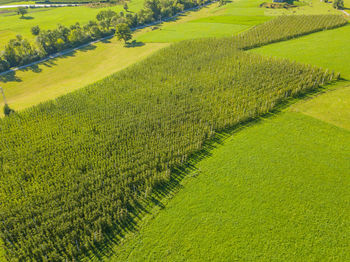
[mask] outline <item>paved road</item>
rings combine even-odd
[[[45,8],[52,7],[58,7],[75,6],[79,6],[79,4],[34,4],[30,5],[23,4],[19,5],[4,5],[0,6],[0,9],[12,8],[23,7],[28,7],[26,8],[33,7],[39,8],[42,7],[47,7]]]

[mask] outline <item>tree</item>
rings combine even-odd
[[[29,13],[28,12],[26,8],[21,6],[22,7],[18,7],[17,10],[17,14],[22,16],[20,17],[23,18],[25,14]]]
[[[342,0],[334,0],[333,5],[334,8],[337,9],[343,9],[344,7],[344,1]]]
[[[98,13],[96,17],[98,21],[103,22],[105,22],[106,29],[109,30],[113,18],[116,17],[117,14],[114,11],[110,10],[103,10]]]
[[[159,17],[161,13],[161,9],[159,0],[146,0],[144,3],[145,9],[148,9],[152,11],[152,15],[154,20],[157,20]]]
[[[122,40],[123,39],[125,43],[126,44],[128,40],[132,39],[132,33],[129,26],[127,24],[123,23],[119,24],[116,27],[115,35],[117,36],[118,40]]]
[[[40,30],[39,26],[35,26],[31,28],[32,35],[36,36],[39,35],[40,31]]]
[[[226,4],[226,0],[219,0],[219,6],[222,6]]]
[[[9,107],[7,103],[4,105],[4,114],[5,116],[9,116],[11,114],[15,112],[14,110]]]
[[[128,12],[128,4],[125,2],[123,7],[126,12]]]

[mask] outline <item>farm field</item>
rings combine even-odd
[[[34,40],[34,36],[31,35],[31,28],[38,25],[43,29],[51,29],[56,28],[57,24],[60,24],[68,26],[75,24],[77,22],[84,24],[91,20],[95,20],[98,12],[109,9],[113,10],[117,12],[124,11],[122,5],[112,6],[114,7],[102,8],[93,8],[84,6],[74,7],[44,8],[28,9],[28,13],[25,17],[25,19],[21,19],[19,15],[16,14],[15,9],[9,13],[2,13],[0,9],[0,49],[1,51],[6,43],[18,34],[20,34],[27,39]],[[128,4],[131,11],[136,12],[143,7],[143,0],[131,0]]]
[[[0,120],[0,260],[105,261],[220,261],[251,260],[268,261],[349,260],[350,212],[346,209],[349,202],[350,136],[350,72],[347,66],[350,54],[345,43],[349,40],[349,26],[337,10],[329,10],[329,5],[311,0],[292,10],[274,10],[259,8],[260,0],[237,0],[222,6],[216,3],[182,15],[171,21],[134,32],[135,46],[125,48],[115,37],[62,57],[0,77],[0,84],[10,105],[17,112]],[[321,16],[287,16],[283,14],[316,14],[328,14]]]
[[[338,14],[341,12],[340,11],[333,8],[331,3],[324,3],[323,1],[315,0],[302,0],[304,1],[300,1],[301,5],[295,8],[285,9],[268,9],[265,14],[272,15],[284,15],[303,14],[307,15],[314,14]]]
[[[26,108],[76,90],[101,79],[107,76],[141,60],[160,48],[167,46],[167,44],[149,43],[142,46],[130,48],[124,48],[122,44],[114,38],[105,42],[95,44],[82,50],[77,51],[72,54],[57,58],[26,69],[20,70],[4,76],[0,76],[0,82],[5,91],[8,102],[15,110],[21,110]],[[0,104],[3,105],[3,98],[0,96]],[[0,115],[4,115],[2,111]],[[93,66],[90,62],[93,61]]]
[[[129,239],[113,253],[120,255],[105,260],[109,261],[222,261],[223,256],[228,261],[240,260],[249,261],[269,261],[273,260],[286,261],[296,260],[307,261],[327,258],[337,261],[349,261],[349,223],[350,213],[347,207],[350,195],[347,189],[349,185],[350,132],[349,131],[299,113],[285,112],[261,120],[242,129],[228,138],[208,152],[209,157],[196,164],[194,173],[199,175],[185,180],[179,193],[152,219],[140,229],[139,233]]]
[[[350,104],[349,81],[345,80],[327,87],[322,93],[314,94],[277,114],[266,117],[245,126],[231,134],[220,134],[224,139],[215,145],[214,149],[208,151],[207,158],[198,163],[192,163],[193,175],[183,181],[180,192],[168,202],[164,200],[165,209],[159,208],[140,224],[139,233],[130,234],[124,244],[116,247],[112,258],[106,256],[106,261],[153,261],[161,259],[168,261],[220,261],[223,256],[229,261],[238,260],[257,260],[261,261],[282,260],[321,260],[326,257],[335,261],[349,260],[348,223],[350,214],[345,207],[350,197],[346,188],[349,182],[350,134]],[[286,57],[291,60],[320,66],[340,71],[343,77],[349,78],[347,63],[350,55],[346,47],[349,26],[315,34],[296,39],[269,45],[248,51],[270,56]]]
[[[148,29],[148,34],[139,35],[137,39],[144,42],[174,42],[189,39],[208,37],[217,37],[230,36],[241,32],[261,23],[265,22],[271,19],[275,16],[289,14],[287,15],[303,14],[307,15],[314,14],[339,14],[339,11],[335,10],[328,4],[315,0],[306,1],[305,6],[288,9],[274,9],[260,8],[259,5],[264,1],[258,0],[237,0],[229,3],[223,6],[219,6],[219,4],[214,4],[197,12],[187,14],[183,19],[175,20],[172,22],[164,23],[160,26],[157,26],[157,30]]]
[[[5,77],[0,77],[0,81],[1,85],[5,90],[9,102],[15,110],[20,110],[44,101],[75,90],[96,81],[133,63],[140,60],[143,56],[139,54],[144,50],[157,50],[165,44],[154,44],[136,48],[135,52],[130,49],[125,49],[114,39],[105,43],[97,43],[93,49],[82,51],[78,51],[73,56],[68,55],[62,58],[57,58],[51,62],[41,64],[37,67],[18,71]],[[218,16],[216,11],[222,12],[222,7],[218,7],[217,4],[213,4],[197,11],[187,13],[177,19],[176,23],[190,29],[192,25],[199,24],[198,29],[193,35],[187,34],[185,38],[191,38],[196,35],[203,36],[203,21],[209,25],[214,24],[210,33],[207,28],[207,32],[206,36],[216,36],[220,34],[223,36],[231,36],[233,32],[231,29],[242,30],[246,29],[253,25],[270,19],[270,17],[263,16],[260,9],[260,15],[236,16]],[[144,38],[153,38],[153,31],[147,28],[138,31],[135,35],[136,39],[142,38],[138,36],[144,36]],[[159,42],[165,42],[170,41],[169,37],[177,41],[179,36],[185,35],[184,31],[179,32],[177,27],[175,33],[168,36],[167,41],[160,40]],[[215,31],[217,24],[212,21],[225,22],[219,24],[220,31]],[[171,26],[174,22],[165,22],[165,26]],[[91,66],[91,60],[101,67]],[[227,26],[230,30],[222,32],[222,28]],[[245,5],[249,8],[256,5],[249,3]],[[0,98],[0,106],[3,102],[1,96]],[[0,111],[0,116],[4,113]]]
[[[189,39],[208,37],[216,37],[231,36],[240,32],[248,29],[253,26],[264,22],[272,18],[264,15],[264,9],[258,7],[260,1],[254,0],[237,0],[229,3],[223,6],[219,6],[219,4],[215,3],[196,12],[191,12],[182,17],[171,22],[164,23],[159,26],[157,30],[148,29],[146,34],[138,35],[137,40],[145,42],[174,42]]]
[[[140,63],[88,87],[1,120],[2,126],[0,140],[3,168],[1,194],[4,206],[0,215],[3,221],[2,236],[6,246],[7,256],[22,259],[29,257],[37,259],[47,256],[55,260],[78,258],[108,240],[107,232],[116,232],[116,237],[133,218],[142,203],[150,193],[174,178],[173,167],[183,165],[189,156],[201,149],[204,142],[218,130],[222,130],[266,113],[288,98],[337,79],[337,75],[311,66],[292,63],[285,60],[269,59],[242,50],[329,27],[344,25],[344,20],[333,16],[283,17],[231,38],[191,40],[176,44],[162,50]],[[65,238],[57,238],[64,233]],[[263,35],[268,30],[269,35]],[[25,236],[33,234],[31,238]]]
[[[298,104],[291,106],[291,111],[301,112],[305,114],[345,129],[350,130],[350,81],[346,81],[340,83],[329,89],[324,93],[310,100],[301,100]]]
[[[283,58],[307,64],[313,64],[325,68],[339,72],[341,72],[341,76],[346,79],[350,80],[350,68],[349,64],[350,58],[350,51],[348,46],[346,43],[350,42],[350,24],[344,27],[316,33],[296,39],[273,44],[252,50],[250,51],[252,52],[264,55]]]

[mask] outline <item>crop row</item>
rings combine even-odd
[[[161,188],[173,175],[174,168],[185,163],[189,156],[201,149],[204,143],[218,131],[248,120],[270,111],[280,102],[334,80],[340,77],[332,72],[317,68],[247,53],[237,49],[235,38],[196,40],[182,42],[162,50],[144,61],[91,86],[0,120],[0,234],[9,260],[55,261],[72,260],[105,242],[111,231],[115,235],[124,230],[132,213],[156,188]]]

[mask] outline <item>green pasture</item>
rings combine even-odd
[[[140,223],[139,232],[129,235],[121,246],[116,246],[112,259],[108,257],[105,261],[257,261],[318,261],[323,260],[344,261],[349,260],[349,222],[350,213],[346,208],[350,195],[347,189],[350,182],[348,172],[350,165],[350,114],[350,82],[345,80],[326,89],[315,97],[302,100],[291,107],[288,111],[248,125],[234,134],[223,135],[227,140],[217,143],[214,150],[209,150],[207,158],[195,165],[195,170],[183,181],[180,192],[169,202],[160,203],[156,213],[152,213]],[[343,78],[350,79],[350,54],[346,43],[350,41],[350,25],[342,28],[318,33],[252,50],[257,53],[284,58],[341,72]],[[309,12],[308,6],[301,10]]]
[[[188,39],[211,37],[220,37],[231,36],[258,24],[262,23],[272,18],[270,17],[264,16],[264,10],[258,7],[261,1],[253,0],[240,0],[231,2],[221,7],[216,3],[209,6],[205,7],[198,11],[189,12],[184,15],[179,17],[173,21],[167,22],[161,25],[148,30],[146,34],[140,35],[137,39],[144,42],[171,42],[180,41]]]
[[[248,25],[257,25],[257,24],[265,22],[271,19],[270,17],[262,16],[241,16],[243,15],[237,16],[224,15],[222,16],[214,16],[204,17],[190,22],[195,23],[212,23],[227,24]]]
[[[245,25],[230,24],[224,23],[225,24],[211,23],[184,23],[180,24],[170,25],[163,28],[161,30],[151,31],[147,34],[141,35],[137,38],[139,41],[146,42],[173,42],[185,40],[190,39],[202,38],[207,37],[220,37],[231,36],[249,28],[249,26]]]
[[[84,24],[91,20],[95,20],[97,13],[104,9],[110,9],[116,11],[116,12],[125,11],[121,5],[105,8],[93,8],[85,6],[73,7],[42,8],[28,9],[28,14],[22,19],[17,14],[14,8],[11,12],[3,13],[0,12],[0,51],[7,42],[18,34],[20,34],[26,38],[34,40],[34,36],[31,35],[31,27],[38,25],[43,29],[53,29],[59,24],[68,26],[76,23],[77,22]],[[143,7],[143,0],[133,0],[128,4],[131,12],[135,12],[139,10]]]
[[[284,9],[286,8],[278,9],[265,9],[265,14],[268,15],[288,15],[303,14],[307,15],[312,14],[341,14],[339,10],[337,10],[332,7],[332,3],[324,3],[323,1],[317,0],[301,0],[298,4],[298,6],[294,8]]]
[[[288,41],[276,43],[252,50],[250,51],[269,56],[273,56],[287,59],[307,64],[312,64],[321,67],[340,72],[342,77],[350,80],[350,51],[348,43],[350,43],[350,25],[332,30],[330,30],[316,33]]]
[[[329,4],[324,3],[317,0],[311,0],[306,2],[295,8],[288,9],[274,9],[260,8],[261,0],[240,0],[236,1],[232,1],[225,5],[221,6],[214,4],[199,11],[187,13],[185,18],[181,17],[170,22],[164,23],[160,26],[149,29],[147,34],[138,36],[138,40],[146,42],[173,42],[188,39],[208,37],[217,37],[230,36],[273,18],[273,16],[290,14],[327,14],[331,13],[338,14],[342,14],[336,10]]]
[[[350,259],[350,212],[347,207],[349,202],[350,170],[350,132],[346,130],[302,114],[293,112],[286,112],[249,125],[228,138],[223,145],[219,142],[207,153],[209,157],[198,163],[192,177],[185,180],[183,187],[159,214],[152,219],[115,251],[115,256],[107,261],[272,261],[319,261],[323,260],[346,261]]]
[[[303,100],[296,104],[291,107],[291,111],[300,112],[313,117],[332,124],[340,127],[346,129],[350,130],[350,81],[345,81],[336,84],[335,86],[329,89],[324,93],[310,100],[310,99]]]
[[[148,44],[136,47],[126,48],[114,38],[104,43],[98,43],[94,45],[59,58],[54,59],[41,64],[0,77],[0,84],[4,89],[9,104],[16,110],[20,110],[68,93],[97,81],[107,76],[141,60],[155,51],[167,45],[168,44]],[[3,105],[3,100],[1,96],[0,101],[1,109]]]

